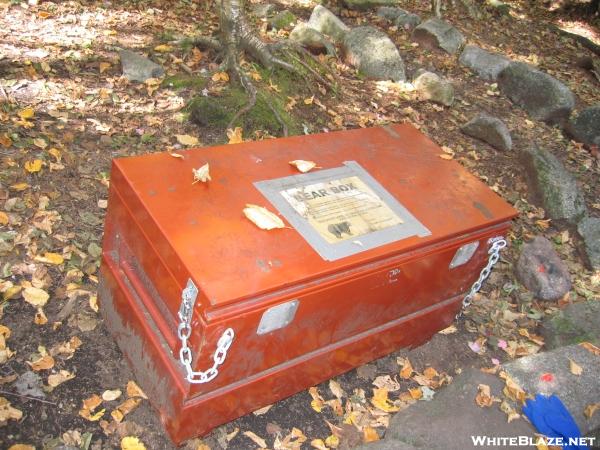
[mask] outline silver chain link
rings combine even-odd
[[[227,328],[220,337],[217,343],[217,347],[213,356],[213,365],[208,370],[195,372],[192,367],[193,357],[192,352],[188,345],[188,340],[192,331],[190,321],[186,320],[186,315],[180,313],[180,322],[178,326],[178,335],[181,342],[181,347],[179,353],[179,358],[186,371],[186,380],[193,384],[201,384],[209,382],[218,376],[218,367],[223,364],[227,356],[227,352],[231,345],[235,335],[232,328]],[[192,301],[185,292],[182,294],[183,306],[182,310],[187,311],[191,311],[192,306]],[[191,317],[190,313],[187,317]]]
[[[500,257],[500,253],[507,245],[507,241],[501,237],[496,237],[489,240],[492,245],[488,251],[489,256],[487,264],[481,271],[478,280],[474,282],[466,296],[463,298],[461,310],[456,314],[456,319],[459,319],[462,315],[465,309],[470,306],[476,293],[481,289],[482,285],[491,273],[493,267],[498,261]]]

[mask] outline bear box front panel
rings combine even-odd
[[[156,406],[174,440],[188,438],[398,348],[422,342],[450,322],[460,306],[460,298],[478,276],[488,257],[489,239],[504,235],[516,211],[457,163],[440,158],[441,149],[408,124],[380,127],[181,151],[182,159],[163,153],[114,160],[105,230],[100,298],[106,322]],[[236,335],[217,376],[208,383],[189,384],[179,358],[178,316],[185,287],[193,298],[189,342],[195,371],[213,366],[213,354],[224,329],[231,328]],[[245,218],[242,211],[248,203],[263,206],[283,219],[285,228],[266,231]],[[209,163],[212,181],[193,183],[192,170]],[[313,160],[318,167],[302,175],[289,161]]]

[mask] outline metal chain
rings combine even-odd
[[[181,342],[181,347],[179,353],[179,358],[186,371],[186,380],[193,384],[201,384],[209,382],[215,378],[218,374],[218,368],[225,360],[227,356],[227,352],[231,345],[235,335],[232,328],[227,328],[220,337],[217,343],[217,347],[213,356],[213,365],[205,371],[201,371],[195,372],[192,367],[193,356],[191,350],[188,345],[188,340],[192,331],[190,322],[185,317],[191,317],[191,314],[180,314],[180,322],[178,326],[178,335]],[[192,299],[184,292],[182,296],[183,304],[182,310],[187,311],[191,311],[192,305]]]
[[[456,319],[459,319],[462,315],[465,309],[470,306],[476,293],[481,289],[483,283],[489,276],[494,266],[498,261],[500,257],[500,253],[507,245],[507,241],[501,237],[494,237],[487,242],[492,243],[492,245],[488,251],[489,256],[487,264],[481,271],[478,280],[474,282],[466,296],[463,298],[461,310],[456,314]]]

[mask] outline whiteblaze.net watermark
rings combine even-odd
[[[494,436],[487,436],[480,435],[471,437],[474,447],[499,446],[536,446],[540,445],[553,446],[559,446],[572,445],[592,448],[594,446],[596,439],[595,437],[584,437],[570,438],[558,437],[554,438],[550,437],[513,436],[508,437]]]

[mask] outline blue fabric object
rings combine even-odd
[[[568,439],[581,437],[581,433],[574,419],[561,401],[555,394],[548,397],[541,394],[537,394],[534,400],[528,399],[525,405],[522,409],[523,412],[540,433],[546,436],[556,438],[563,437],[563,442],[568,443]],[[589,450],[589,447],[577,445],[564,445],[562,450]]]

